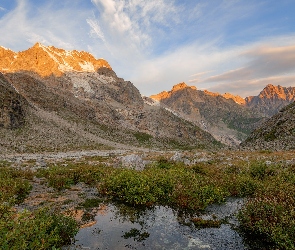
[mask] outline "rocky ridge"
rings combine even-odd
[[[287,105],[295,101],[295,87],[283,87],[279,85],[277,86],[271,85],[273,84],[268,84],[259,94],[258,96],[254,96],[246,97],[245,99],[247,107],[248,107],[259,112],[263,114],[267,117],[271,117],[271,116],[276,114],[281,109]]]

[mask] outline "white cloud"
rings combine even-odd
[[[0,6],[0,11],[6,11],[6,9]]]

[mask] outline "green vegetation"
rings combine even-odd
[[[81,207],[82,207],[87,209],[96,207],[100,207],[99,206],[101,203],[102,202],[101,199],[95,198],[91,198],[93,199],[86,199],[85,202],[84,201],[81,205],[80,203]]]
[[[2,162],[0,164],[0,239],[0,249],[6,250],[17,249],[55,249],[71,242],[71,238],[77,233],[78,229],[77,223],[71,218],[51,211],[47,209],[40,209],[33,212],[26,211],[20,212],[13,208],[14,205],[22,203],[29,193],[31,189],[31,186],[29,182],[34,177],[33,173],[27,170],[18,169],[10,167],[8,163]]]

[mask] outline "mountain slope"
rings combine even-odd
[[[0,127],[8,128],[12,128],[15,129],[22,126],[24,124],[25,120],[25,111],[27,107],[28,103],[25,100],[13,87],[5,78],[1,72],[0,73]]]
[[[241,144],[241,148],[251,150],[295,150],[295,102],[294,102],[283,108],[280,112],[269,119],[259,127],[251,133],[251,135]]]
[[[184,147],[192,147],[211,148],[219,145],[209,133],[204,131],[194,124],[179,117],[163,107],[150,105],[144,101],[141,95],[131,82],[118,77],[106,62],[97,66],[94,72],[92,68],[84,71],[75,70],[73,61],[65,71],[58,62],[66,62],[68,55],[73,55],[74,52],[58,52],[61,57],[56,60],[52,58],[53,48],[38,44],[25,52],[33,50],[35,53],[29,53],[28,58],[24,57],[20,63],[25,66],[21,68],[0,68],[0,70],[5,71],[4,77],[19,93],[29,104],[28,114],[24,125],[19,129],[18,133],[5,129],[0,129],[0,133],[4,147],[9,151],[21,152],[69,150],[83,148],[99,148],[107,146],[121,147],[124,142],[125,147],[142,146],[167,148]],[[5,50],[6,59],[10,56],[16,60],[21,57],[18,53],[17,58],[10,50]],[[37,52],[38,60],[33,65],[24,63],[29,58],[33,59]],[[94,64],[91,56],[88,62],[85,58],[84,64]],[[47,68],[44,72],[44,65],[53,65]]]

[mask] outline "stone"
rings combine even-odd
[[[121,158],[121,166],[128,169],[134,169],[138,171],[140,171],[144,170],[145,167],[147,162],[142,159],[139,155],[131,154],[132,155],[128,155]]]

